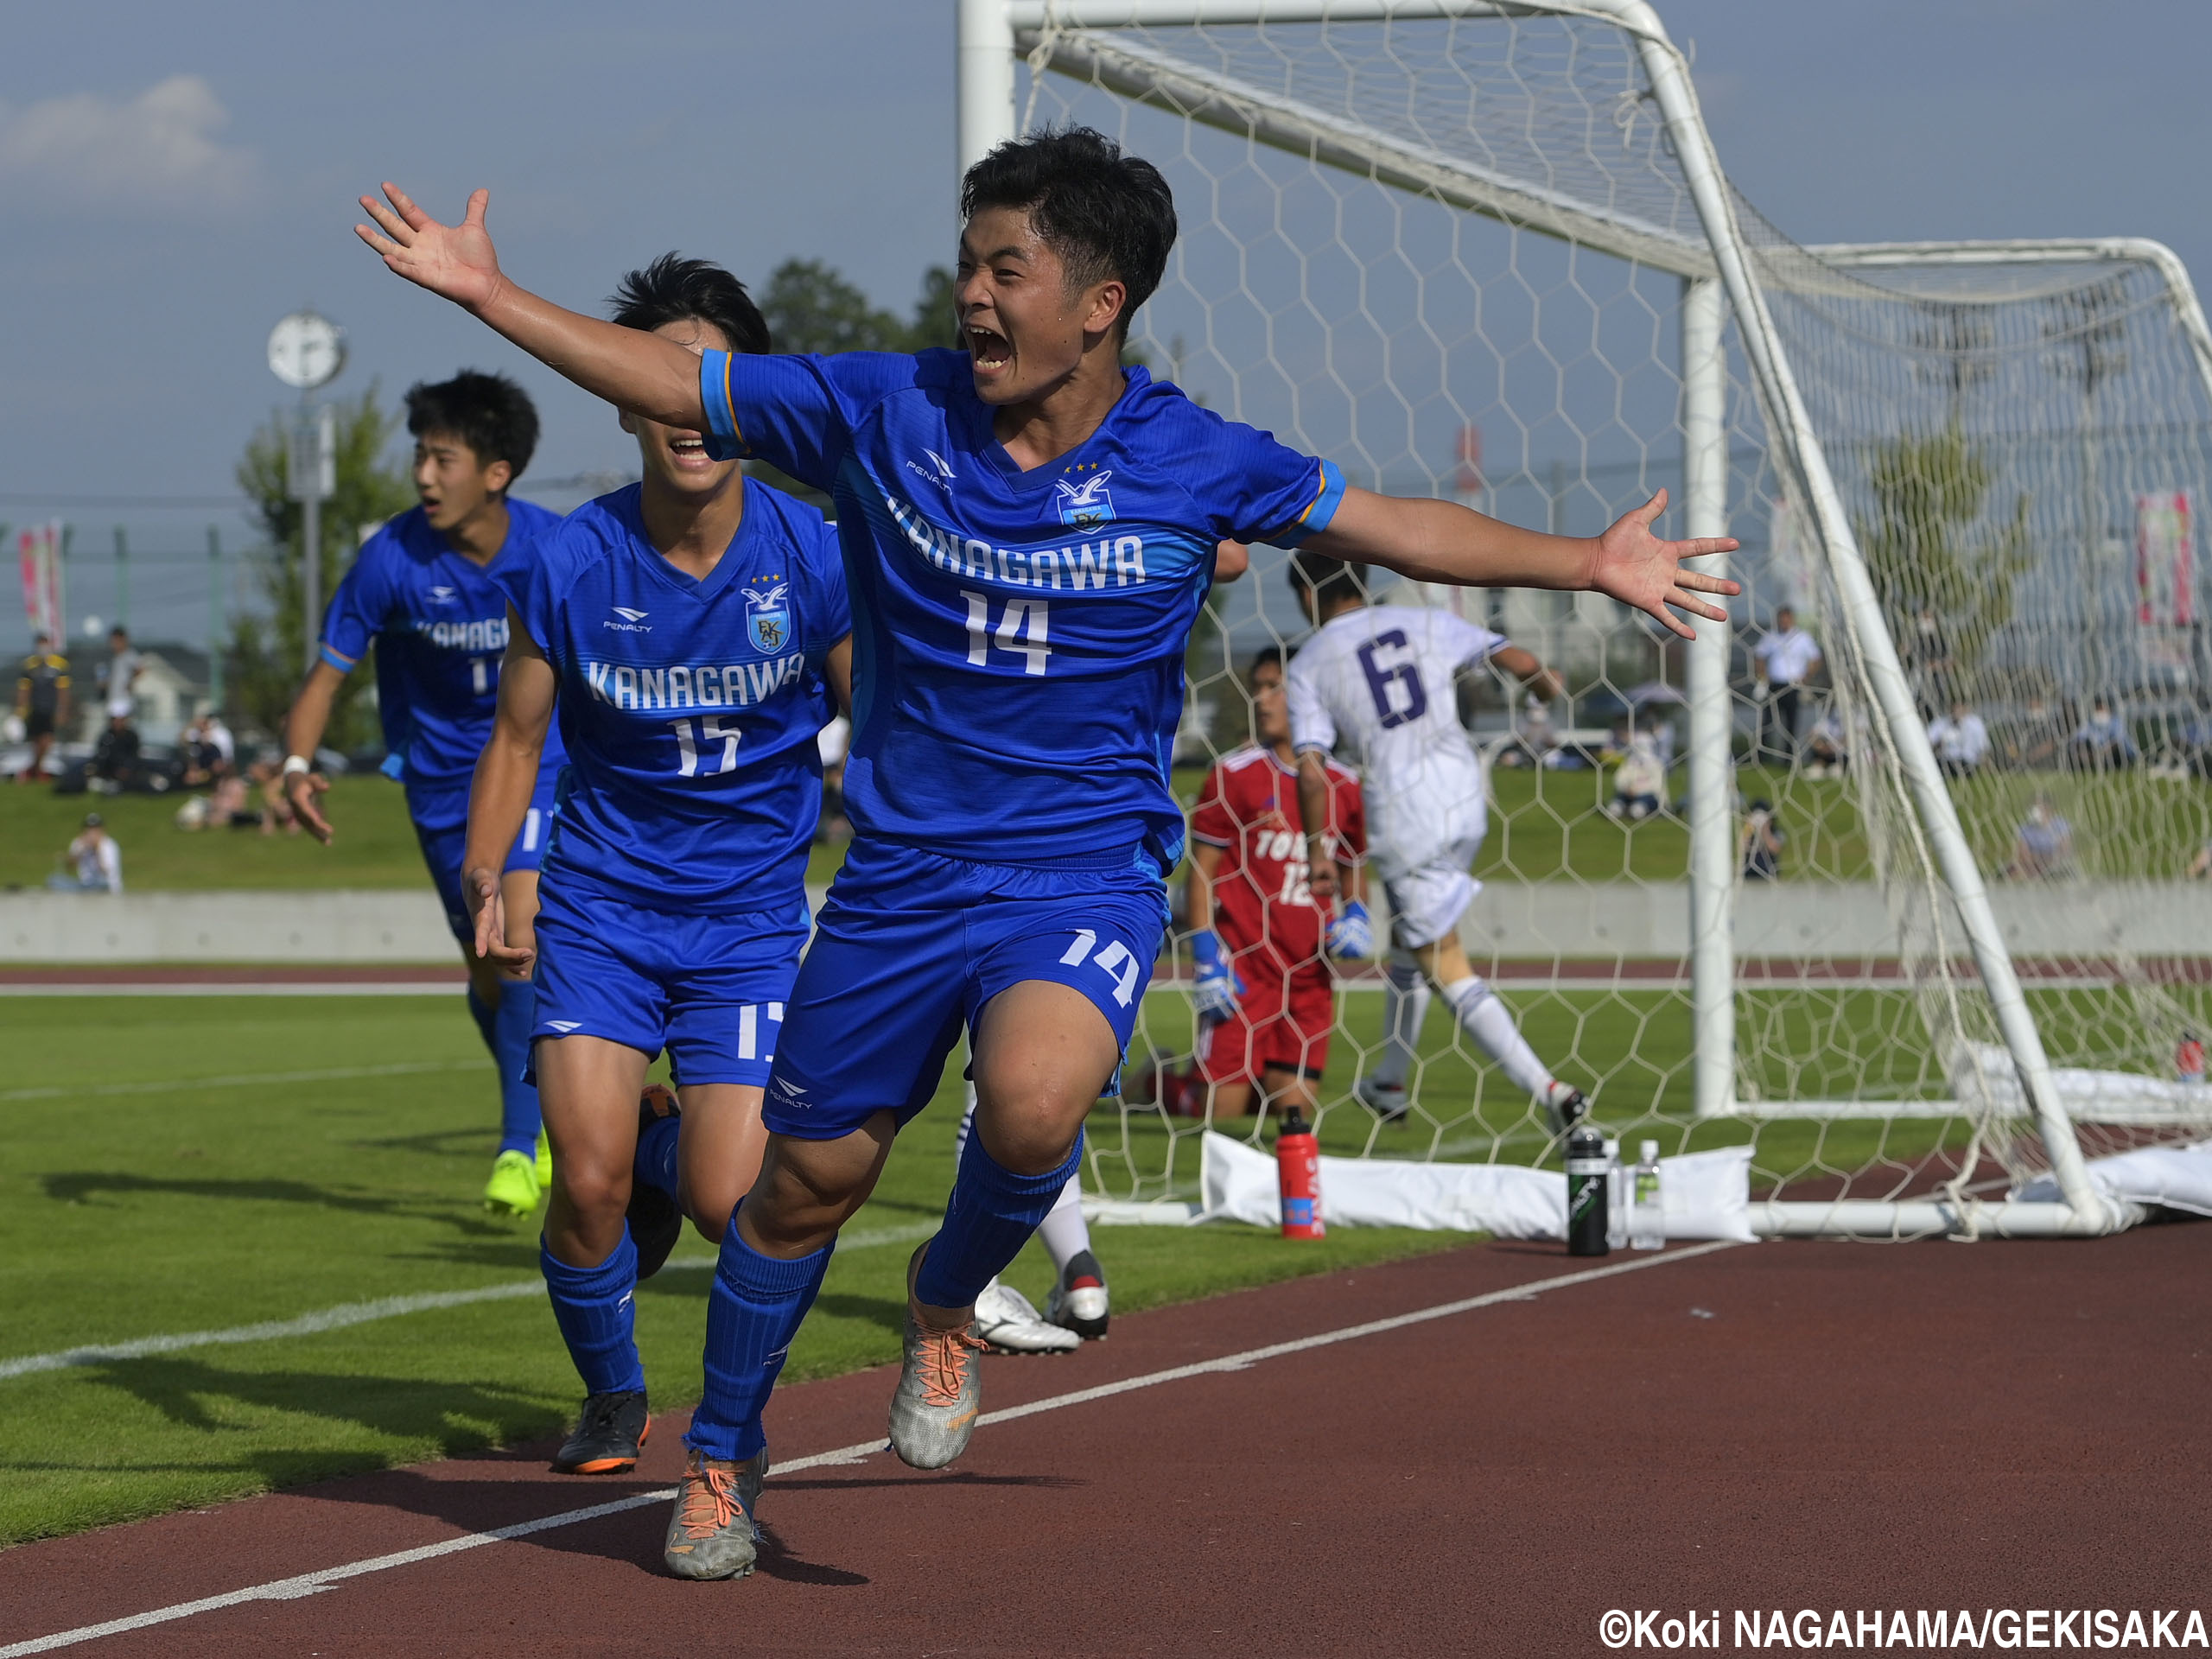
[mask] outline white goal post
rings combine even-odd
[[[2064,1087],[2016,963],[1952,783],[1928,735],[1926,676],[1897,647],[1897,604],[1861,547],[1882,434],[1927,431],[1880,337],[1964,308],[2065,302],[2099,265],[2145,273],[2194,371],[2189,421],[2212,410],[2212,340],[2180,262],[2158,245],[2135,240],[1796,246],[1764,223],[1730,187],[1703,123],[1686,61],[1645,0],[957,0],[958,162],[963,170],[1028,123],[1109,112],[1149,122],[1218,200],[1193,200],[1179,182],[1179,207],[1225,226],[1247,185],[1270,206],[1179,268],[1201,345],[1243,416],[1249,394],[1294,438],[1330,451],[1300,413],[1299,377],[1278,359],[1311,352],[1316,378],[1357,378],[1326,353],[1328,327],[1288,305],[1223,322],[1205,298],[1266,265],[1330,259],[1356,268],[1362,321],[1392,303],[1372,295],[1396,283],[1427,327],[1449,305],[1482,307],[1484,282],[1449,225],[1433,233],[1441,267],[1363,243],[1330,177],[1438,214],[1503,227],[1516,249],[1499,257],[1497,290],[1541,286],[1520,270],[1522,239],[1562,248],[1573,296],[1596,313],[1590,353],[1624,404],[1649,377],[1607,361],[1608,333],[1653,307],[1647,274],[1673,278],[1678,347],[1675,408],[1627,443],[1643,482],[1660,424],[1679,448],[1679,534],[1727,534],[1744,464],[1758,472],[1777,526],[1787,518],[1805,541],[1840,718],[1850,729],[1860,836],[1923,1031],[1949,1097],[1829,1097],[1788,1086],[1746,1086],[1738,767],[1745,712],[1732,690],[1731,631],[1704,626],[1681,664],[1687,716],[1687,1125],[1889,1118],[1948,1121],[1937,1158],[1872,1142],[1881,1179],[1864,1178],[1820,1141],[1772,1198],[1753,1207],[1761,1232],[1859,1236],[2099,1235],[2133,1224],[2142,1210],[2102,1194],[2083,1156],[2079,1082]],[[1402,371],[1386,326],[1376,355],[1411,429],[1468,400],[1428,385],[1453,372],[1448,341]],[[1960,417],[1961,393],[2026,314],[1940,346],[1951,375],[1950,433],[1978,480],[1995,471]],[[2162,1126],[2204,1121],[2162,1097],[2139,1116],[2109,1106],[2104,1122]],[[1309,214],[1313,228],[1261,249],[1267,213]],[[1768,1007],[1752,1048],[1772,1044],[1802,1010]],[[1544,417],[1519,392],[1496,400],[1523,429]],[[1474,325],[1510,374],[1507,323]],[[1986,1159],[2004,1167],[2009,1198],[1970,1178]],[[1438,1128],[1424,1155],[1451,1157],[1462,1143]],[[1578,484],[1603,469],[1584,430]],[[1402,461],[1380,447],[1368,483]],[[1853,436],[1837,410],[1856,412],[1874,438]],[[1180,369],[1180,334],[1153,341]],[[1853,458],[1847,485],[1831,462],[1839,442]],[[1263,348],[1224,342],[1239,327],[1267,340]],[[2053,1198],[2017,1197],[2035,1176]],[[1487,1156],[1521,1143],[1493,1132]]]

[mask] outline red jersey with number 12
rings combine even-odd
[[[1249,747],[1224,759],[1208,773],[1193,811],[1191,830],[1193,840],[1222,849],[1225,855],[1213,880],[1215,927],[1233,957],[1264,951],[1286,972],[1323,960],[1322,939],[1328,912],[1312,899],[1295,766],[1285,765],[1270,751]],[[1357,774],[1332,760],[1326,761],[1330,786],[1332,853],[1341,862],[1358,862],[1366,855],[1366,829],[1360,785]]]

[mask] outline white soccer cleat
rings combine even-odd
[[[1589,1103],[1583,1092],[1555,1079],[1548,1087],[1541,1103],[1548,1125],[1555,1136],[1565,1134],[1588,1115]]]
[[[974,1328],[976,1335],[994,1350],[1012,1353],[1063,1353],[1079,1349],[1083,1338],[1075,1332],[1047,1321],[1022,1294],[995,1279],[979,1295],[976,1303]]]

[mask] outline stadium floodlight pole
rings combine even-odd
[[[1930,842],[1962,921],[1976,964],[2074,1224],[2072,1230],[2101,1234],[2126,1223],[2094,1189],[1988,897],[1987,889],[1936,761],[1841,499],[1760,292],[1751,277],[1725,180],[1700,114],[1685,64],[1645,0],[1585,0],[1577,11],[1612,14],[1637,35],[1643,67],[1736,312],[1745,349],[1771,415],[1784,424],[1824,543],[1851,630]]]
[[[1724,624],[1701,626],[1688,649],[1688,675],[1694,1106],[1699,1117],[1726,1116],[1734,1107],[1735,1037],[1733,918],[1736,858],[1734,815],[1732,808],[1733,710],[1728,680],[1732,628]],[[1726,365],[1723,342],[1726,297],[1718,278],[1692,278],[1683,284],[1681,358],[1685,530],[1694,538],[1726,536],[1728,458],[1726,429]],[[1693,562],[1694,568],[1713,575],[1727,575],[1725,554]]]

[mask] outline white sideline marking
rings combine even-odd
[[[42,1086],[0,1090],[0,1103],[75,1097],[154,1094],[200,1089],[324,1082],[489,1069],[493,1062],[487,1057],[459,1061],[390,1064],[384,1065],[81,1084]]]
[[[345,1580],[671,1501],[677,1490],[671,1487],[378,1556],[0,1647],[0,1659],[33,1655],[258,1600],[298,1599],[334,1587]],[[1533,1300],[1541,1294],[1733,1248],[1732,1241],[1715,1241],[1587,1269],[1362,1324],[1068,1393],[983,1414],[978,1426],[1008,1421],[1204,1375],[1238,1371],[1259,1363],[1500,1304]],[[771,1474],[792,1474],[816,1467],[852,1465],[887,1446],[881,1438],[774,1465]]]
[[[416,1313],[543,1294],[543,1279],[531,1278],[460,1291],[401,1295],[334,1306],[285,1320],[266,1321],[229,1328],[153,1337],[0,1360],[0,1379],[175,1352],[203,1346],[240,1344],[312,1335]],[[934,1234],[938,1224],[932,1221],[855,1232],[839,1241],[840,1252],[916,1242]],[[716,1257],[689,1256],[669,1260],[663,1270],[713,1268]]]

